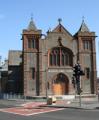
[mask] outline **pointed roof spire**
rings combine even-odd
[[[82,18],[82,24],[84,21],[85,17],[83,15]]]
[[[31,14],[31,19],[28,26],[28,30],[35,30],[36,32],[37,29],[33,20],[33,14]]]
[[[78,32],[90,32],[90,31],[86,24],[85,25],[84,17],[83,15],[82,19],[82,23]]]

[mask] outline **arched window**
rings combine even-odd
[[[56,65],[56,54],[54,50],[53,53],[53,59],[54,63],[52,64]]]
[[[28,48],[37,48],[36,41],[34,38],[30,37],[29,39],[28,37]]]
[[[73,55],[72,51],[67,48],[63,47],[55,47],[57,48],[53,48],[50,52],[49,55],[50,53],[49,58],[49,65],[52,66],[68,66],[66,65],[71,66],[72,66],[73,62],[72,64],[73,59]]]
[[[50,65],[53,65],[53,55],[54,54],[50,53],[50,58],[49,56],[50,60]]]
[[[68,53],[65,53],[64,57],[65,55],[65,65],[69,65],[70,58]]]

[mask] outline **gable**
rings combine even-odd
[[[69,33],[67,29],[61,24],[60,23],[57,27],[52,30],[52,32],[61,33],[63,33],[71,37],[72,37],[71,33]]]

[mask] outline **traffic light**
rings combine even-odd
[[[75,63],[75,66],[73,68],[73,76],[76,77],[77,75],[78,67]]]
[[[82,70],[80,70],[80,74],[81,76],[85,75],[84,71]]]
[[[81,68],[80,64],[76,63],[78,64],[75,64],[74,68],[73,66],[73,76],[80,76],[84,75],[84,72]]]
[[[73,68],[73,73],[72,82],[75,89],[75,84],[77,88],[77,93],[79,96],[82,91],[80,87],[80,76],[84,75],[84,73],[82,69],[81,68],[80,64],[79,63],[75,64],[75,66]]]

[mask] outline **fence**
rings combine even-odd
[[[20,94],[13,94],[1,93],[0,95],[0,99],[24,99],[24,96]]]
[[[0,99],[9,100],[13,100],[18,99],[23,100],[27,100],[40,101],[46,101],[46,97],[44,96],[32,96],[34,97],[29,96],[25,96],[21,94],[12,94],[4,93],[0,93]]]

